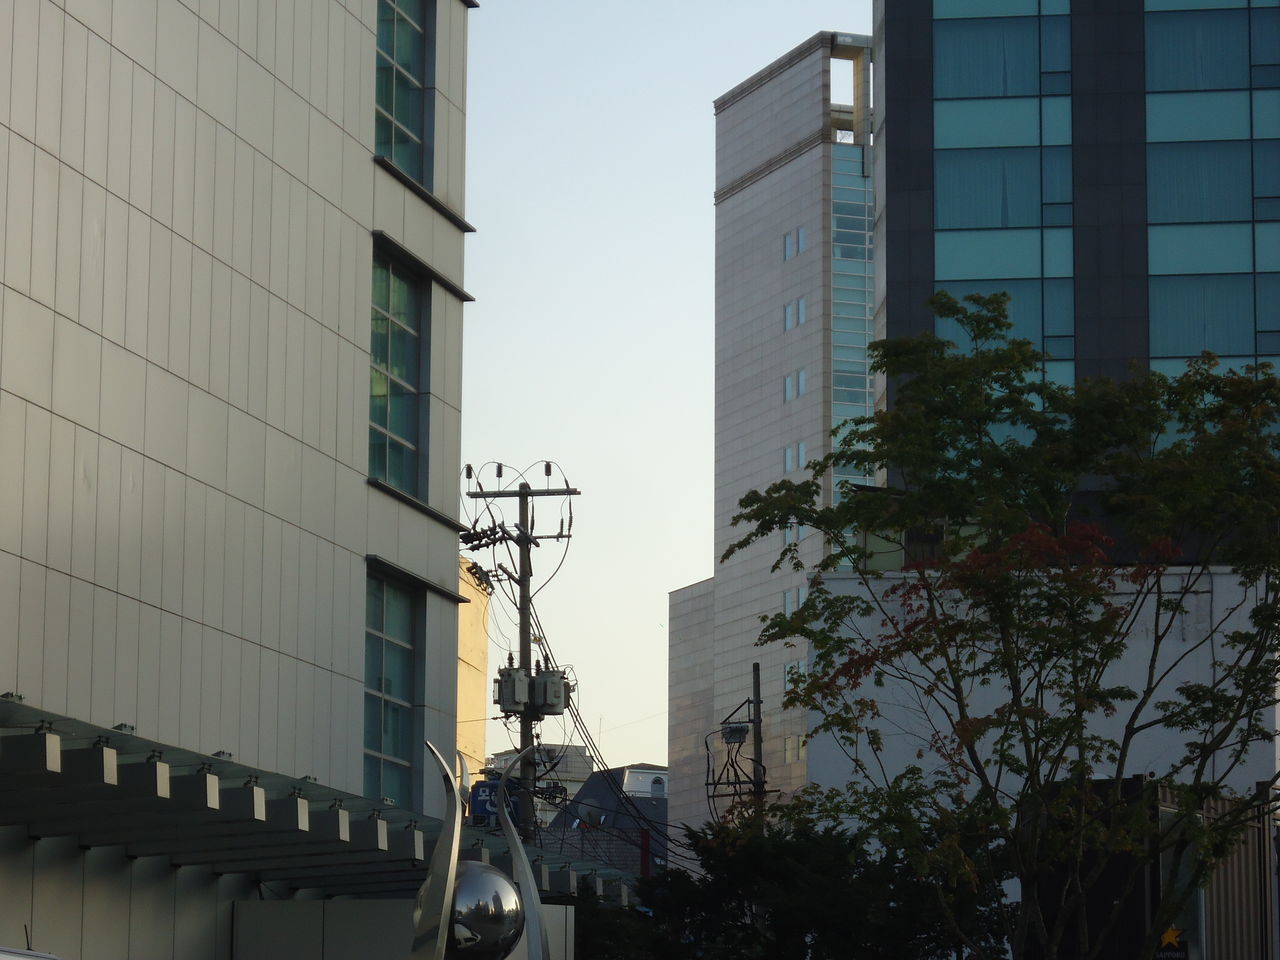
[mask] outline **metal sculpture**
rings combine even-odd
[[[523,941],[527,960],[546,960],[550,956],[538,892],[531,865],[507,809],[507,782],[524,754],[518,754],[507,766],[500,781],[498,811],[499,819],[510,850],[515,884],[495,867],[475,861],[458,862],[462,800],[452,769],[429,741],[426,748],[441,769],[447,804],[441,832],[430,860],[428,876],[418,893],[414,911],[414,937],[409,960],[505,960]],[[469,787],[469,771],[461,758],[464,787]]]

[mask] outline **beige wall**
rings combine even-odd
[[[483,766],[486,757],[485,742],[486,720],[492,711],[490,678],[488,672],[488,633],[489,595],[466,570],[472,561],[462,556],[459,560],[459,592],[471,602],[460,606],[458,620],[457,700],[457,750],[464,755],[473,775]]]

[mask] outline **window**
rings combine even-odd
[[[938,150],[935,154],[935,227],[939,229],[1014,227],[1039,226],[1041,218],[1041,152],[1039,148]]]
[[[1247,10],[1192,10],[1187,11],[1150,13],[1146,15],[1146,77],[1148,91],[1237,89],[1249,87],[1249,15]]]
[[[796,746],[797,737],[793,736],[785,736],[783,744],[783,763],[792,763],[797,759]]]
[[[430,188],[430,135],[434,112],[429,91],[433,78],[435,0],[378,0],[375,148],[376,155],[388,158],[409,177]]]
[[[789,446],[784,449],[784,473],[789,473],[795,468],[794,459],[793,448]]]
[[[794,386],[794,377],[791,375],[786,375],[784,379],[784,402],[790,402],[795,397]]]
[[[796,253],[802,253],[806,248],[806,234],[805,229],[802,225],[796,228]]]
[[[1252,216],[1250,144],[1246,141],[1210,141],[1148,144],[1148,221],[1154,223],[1207,222],[1250,220]]]
[[[1254,300],[1253,277],[1247,275],[1156,276],[1150,279],[1150,352],[1153,357],[1194,356],[1206,349],[1221,355],[1253,354],[1254,350]]]
[[[418,493],[424,419],[421,415],[425,363],[423,341],[428,328],[426,293],[402,267],[384,254],[375,252],[372,282],[369,461],[369,475],[413,495]]]
[[[413,708],[416,693],[415,594],[396,583],[371,573],[367,579],[366,616],[364,721],[364,794],[371,798],[386,798],[407,809],[413,805],[412,770],[414,757]]]
[[[802,469],[806,466],[807,462],[805,442],[802,441],[797,444],[797,466]]]
[[[784,237],[784,249],[783,251],[784,261],[792,259],[796,254],[795,237],[793,232],[788,232]]]
[[[665,781],[660,777],[656,777],[651,781],[650,788],[650,796],[656,798],[660,798],[665,796]]]
[[[795,306],[792,301],[784,305],[784,331],[791,330],[795,325]]]
[[[1029,96],[1039,94],[1041,81],[1039,17],[1017,17],[1013,18],[952,20],[934,23],[934,87],[936,98],[972,98]],[[1061,58],[1055,47],[1055,62]]]
[[[797,398],[805,395],[806,391],[806,370],[802,368],[797,373],[796,384],[797,382],[796,393]]]
[[[806,301],[804,297],[800,297],[796,302],[796,311],[797,325],[804,324],[807,318],[807,312]]]

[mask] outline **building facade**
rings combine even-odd
[[[866,343],[874,334],[871,230],[874,192],[869,161],[871,37],[821,32],[716,100],[716,389],[714,539],[717,559],[741,535],[731,526],[740,496],[782,477],[799,478],[807,462],[830,452],[832,424],[874,409],[866,372]],[[669,713],[670,821],[697,824],[707,820],[707,737],[751,695],[752,661],[761,662],[763,699],[773,707],[764,716],[765,762],[771,786],[786,790],[807,782],[800,746],[804,716],[780,709],[787,670],[806,657],[804,650],[752,647],[762,616],[795,608],[806,590],[803,574],[769,569],[784,541],[753,545],[717,567],[714,578],[674,592],[671,599]],[[817,560],[820,544],[801,529],[788,531],[807,559]]]
[[[140,743],[205,763],[216,774],[231,762],[388,810],[436,814],[444,800],[421,752],[424,737],[452,757],[456,735],[458,588],[457,524],[463,279],[466,21],[475,0],[312,0],[289,4],[195,0],[16,0],[0,9],[0,327],[0,689],[8,711],[0,749],[31,729],[117,731],[122,768]],[[145,856],[98,877],[98,854],[6,827],[0,871],[10,896],[0,914],[0,945],[33,944],[65,956],[229,956],[229,884]],[[58,863],[82,879],[63,889],[41,870],[56,842]]]
[[[927,301],[940,288],[957,295],[1009,291],[1014,332],[1045,350],[1045,377],[1068,384],[1083,376],[1123,376],[1133,363],[1172,372],[1205,349],[1237,367],[1280,355],[1280,2],[1263,0],[876,0],[872,38],[821,33],[717,100],[716,405],[715,549],[717,561],[736,536],[730,522],[739,500],[828,451],[831,426],[887,400],[865,373],[865,338],[933,332],[953,340],[958,332],[933,317]],[[769,789],[787,790],[806,782],[841,782],[839,753],[799,743],[805,719],[781,708],[786,672],[805,663],[806,650],[754,647],[761,616],[792,609],[804,594],[803,574],[769,568],[785,540],[751,547],[716,567],[715,577],[671,594],[669,746],[673,777],[671,821],[698,823],[709,817],[706,780],[716,778],[720,723],[750,696],[750,664],[762,663],[764,754]],[[842,95],[835,84],[842,56],[854,59],[853,90]],[[803,560],[811,562],[821,547],[796,530]]]

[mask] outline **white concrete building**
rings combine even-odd
[[[436,776],[424,779],[423,737],[451,756],[455,740],[458,488],[463,282],[466,19],[476,0],[16,0],[0,5],[0,687],[0,808],[0,947],[26,944],[67,957],[231,957],[230,901],[253,890],[254,870],[233,876],[199,860],[140,855],[126,843],[82,849],[84,833],[65,829],[85,805],[58,791],[49,768],[24,768],[36,723],[58,735],[64,760],[108,733],[122,772],[161,752],[174,768],[222,778],[279,774],[251,804],[299,791],[319,811],[326,791],[362,821],[373,809],[432,815],[440,804]],[[31,840],[15,789],[35,782],[62,811],[62,834]]]

